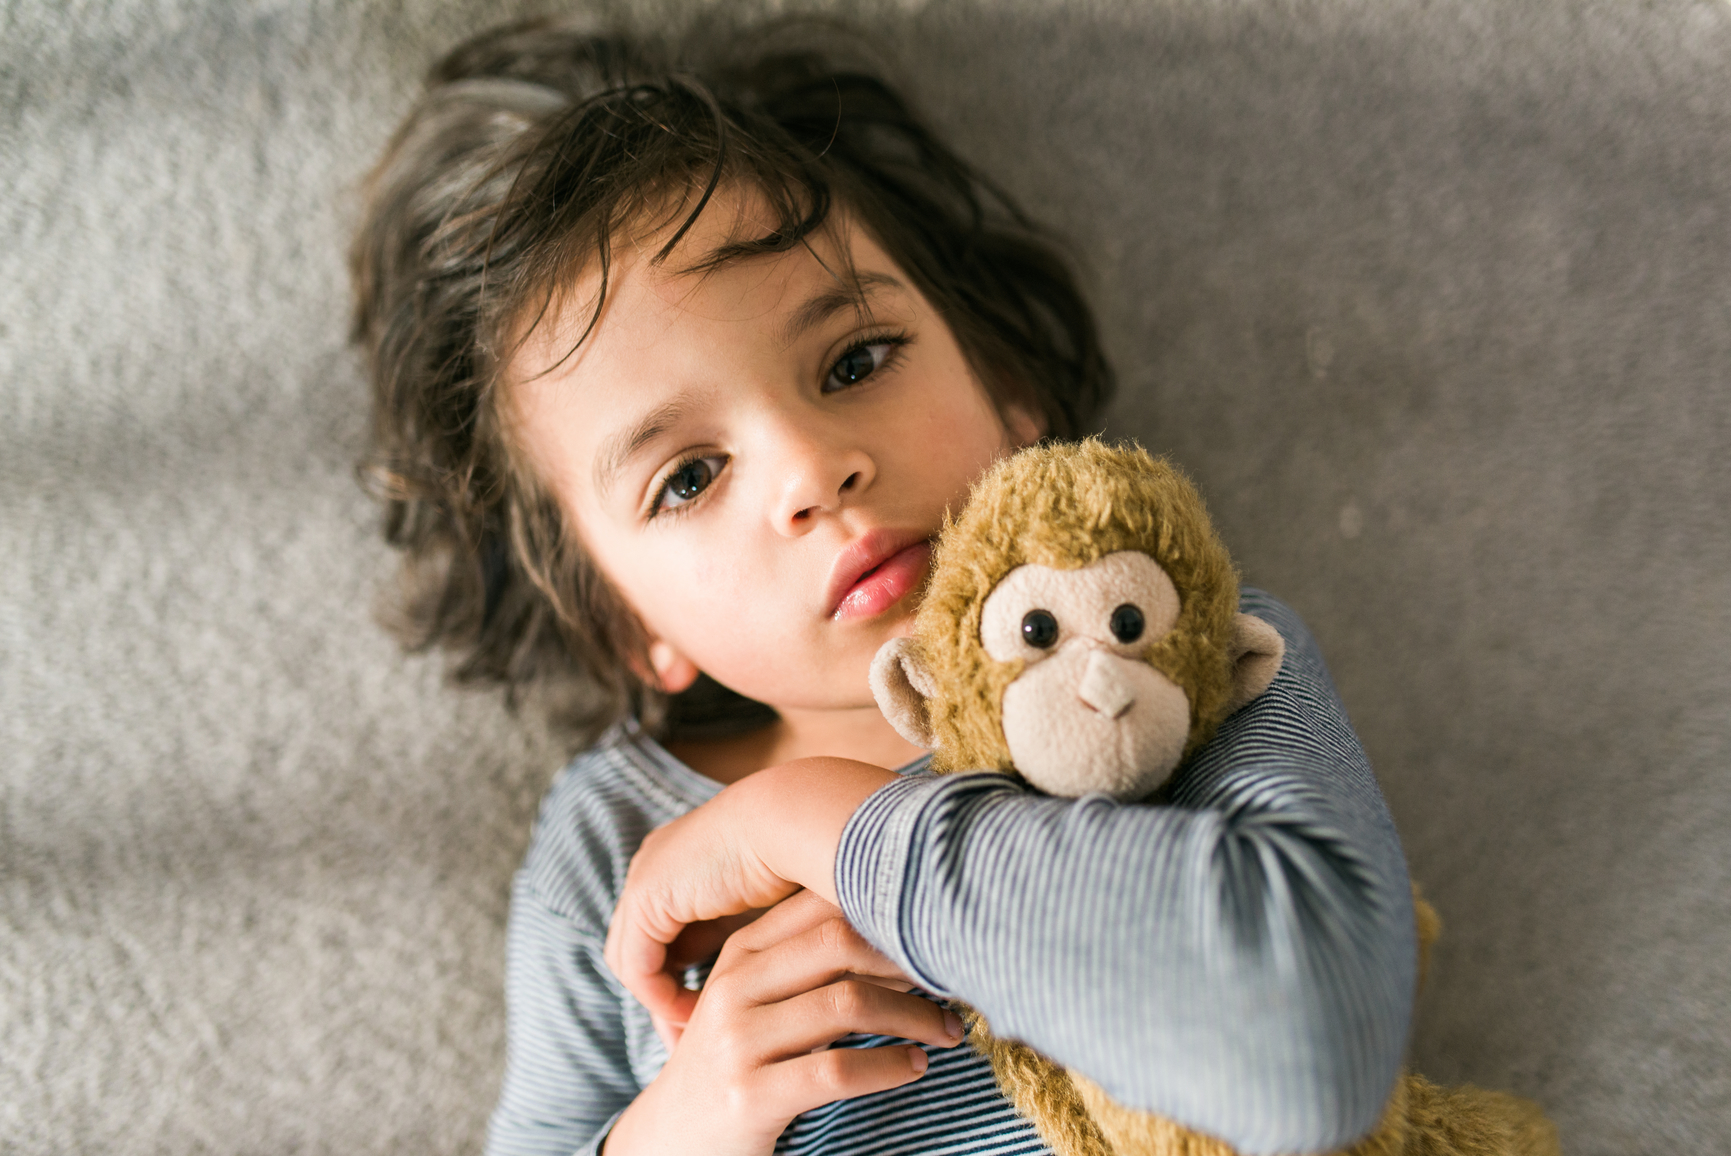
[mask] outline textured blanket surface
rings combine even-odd
[[[1107,430],[1176,454],[1197,475],[1248,578],[1296,606],[1321,640],[1445,929],[1414,1031],[1414,1065],[1434,1078],[1507,1088],[1543,1103],[1575,1156],[1718,1153],[1731,1135],[1731,330],[1731,4],[1723,0],[1125,0],[838,4],[886,43],[919,101],[965,151],[1073,239],[1124,385]],[[344,251],[362,176],[439,50],[525,5],[475,0],[11,0],[0,8],[0,1150],[11,1154],[476,1151],[502,1066],[501,950],[507,886],[563,741],[533,717],[442,685],[436,659],[400,655],[371,616],[392,565],[352,471],[363,441],[364,387],[345,341]],[[597,8],[654,24],[692,6]]]

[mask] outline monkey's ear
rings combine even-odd
[[[1228,704],[1228,714],[1236,711],[1265,691],[1279,672],[1284,656],[1284,639],[1273,627],[1258,617],[1240,612],[1235,619],[1232,653],[1234,662],[1232,691]]]
[[[908,637],[887,641],[876,654],[870,669],[870,682],[874,697],[881,711],[899,735],[912,744],[929,750],[935,746],[926,702],[935,694],[936,687],[919,657],[917,645]]]

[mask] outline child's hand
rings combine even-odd
[[[718,948],[727,928],[709,923],[757,908],[768,908],[800,888],[779,876],[760,860],[736,823],[729,821],[723,795],[649,833],[630,863],[625,887],[611,920],[605,951],[606,964],[651,1013],[665,1037],[667,1026],[682,1028],[692,1014],[698,995],[680,984],[680,972],[703,955],[703,947]],[[672,950],[676,943],[689,950]],[[703,933],[718,929],[720,936]]]
[[[898,970],[853,931],[838,909],[811,892],[800,892],[728,938],[667,1065],[618,1120],[603,1147],[607,1156],[702,1152],[707,1156],[765,1156],[788,1123],[799,1113],[836,1100],[886,1090],[919,1078],[929,1062],[921,1048],[902,1045],[829,1049],[825,1046],[852,1032],[896,1036],[940,1047],[954,1046],[963,1037],[960,1019],[928,999],[891,990]]]
[[[803,887],[835,904],[833,876],[835,852],[847,820],[868,795],[897,776],[893,772],[849,759],[803,759],[755,773],[723,790],[714,799],[648,834],[630,864],[626,884],[610,925],[604,958],[616,976],[648,1009],[665,1035],[674,1038],[692,1016],[698,994],[683,988],[678,975],[689,961],[668,950],[689,926],[773,905]]]

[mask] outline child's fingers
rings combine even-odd
[[[964,1028],[958,1016],[925,997],[895,992],[863,980],[850,977],[758,1009],[753,1016],[753,1027],[767,1055],[778,1057],[804,1054],[852,1033],[900,1037],[947,1049],[961,1042]]]
[[[604,958],[615,975],[652,1013],[674,1021],[687,1020],[696,997],[682,987],[673,974],[684,966],[668,950],[689,926],[711,920],[731,918],[773,905],[799,889],[795,885],[759,870],[741,870],[738,860],[710,850],[710,858],[720,861],[705,866],[705,823],[697,821],[706,811],[708,804],[649,833],[630,864],[626,886],[612,915],[604,948]],[[677,851],[693,838],[698,842],[692,856],[699,866],[671,869],[667,864],[681,861]]]
[[[817,894],[806,890],[797,890],[768,909],[764,914],[730,938],[735,950],[760,951],[799,934],[828,920],[842,917],[839,909]]]
[[[668,947],[686,926],[658,916],[654,909],[644,910],[627,896],[614,911],[603,953],[605,962],[622,984],[655,1016],[680,1024],[688,1021],[696,1000],[696,993],[688,991],[668,969]]]
[[[862,981],[882,987],[888,990],[903,993],[910,992],[916,985],[904,978],[900,978],[869,974],[853,973],[855,977]]]
[[[685,1030],[683,1025],[675,1024],[665,1020],[658,1016],[651,1016],[652,1025],[662,1040],[670,1055],[681,1039]]]
[[[930,1061],[924,1052],[917,1046],[897,1045],[872,1048],[833,1048],[770,1065],[761,1072],[761,1094],[766,1105],[772,1104],[775,1115],[790,1117],[834,1101],[884,1091],[910,1082],[924,1074]]]
[[[659,1030],[663,1024],[675,1033],[670,1039],[666,1030],[661,1033],[671,1046],[694,1011],[699,993],[684,987],[683,972],[691,965],[712,958],[733,932],[751,922],[762,913],[755,911],[687,925],[666,949],[662,965],[655,973],[634,977],[635,988],[627,985],[650,1010]]]
[[[733,933],[752,922],[763,914],[762,910],[754,909],[737,915],[691,923],[685,927],[668,947],[663,969],[670,972],[712,959]]]
[[[886,989],[906,979],[897,967],[854,930],[836,909],[830,908],[830,915],[787,937],[761,946],[744,932],[736,938],[745,940],[730,955],[727,977],[755,1003],[777,1002],[851,975],[882,980]]]
[[[652,1017],[681,1028],[688,1024],[696,1006],[700,993],[687,988],[674,976],[662,970],[646,975],[634,976],[629,983],[621,976],[621,981],[650,1013]]]
[[[703,941],[714,938],[717,943],[749,934],[752,944],[742,948],[760,950],[827,919],[840,917],[840,911],[818,896],[802,890],[759,915],[754,911],[702,923],[678,924],[627,894],[615,911],[604,948],[604,958],[618,979],[653,1015],[682,1026],[689,1021],[699,994],[684,987],[677,973],[693,960],[685,957]],[[727,934],[736,925],[745,929]]]

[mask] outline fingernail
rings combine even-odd
[[[922,1074],[927,1070],[929,1063],[929,1058],[922,1048],[914,1047],[909,1049],[909,1057],[911,1065],[916,1075]]]
[[[946,1011],[944,1017],[946,1033],[952,1039],[960,1041],[963,1034],[963,1023],[953,1011]]]

